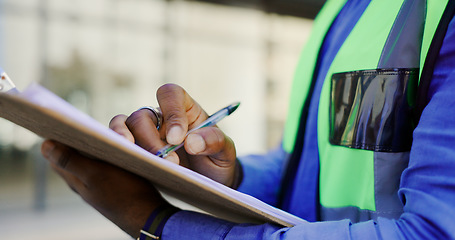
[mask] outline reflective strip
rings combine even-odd
[[[366,221],[377,218],[376,211],[358,209],[360,208],[356,207],[347,207],[331,208],[322,206],[321,209],[321,220],[324,221],[336,221],[345,219],[349,219],[351,222],[355,223],[359,222]]]
[[[366,221],[373,219],[377,219],[379,217],[385,217],[391,219],[398,219],[402,212],[393,213],[389,213],[386,217],[386,215],[380,215],[378,212],[369,210],[363,210],[356,207],[347,207],[333,208],[321,207],[321,217],[323,221],[336,221],[345,219],[349,219],[351,222],[356,223]]]
[[[381,55],[377,68],[383,69],[396,68],[418,68],[420,61],[420,51],[422,42],[425,14],[426,0],[406,0],[403,4],[391,30]]]
[[[403,203],[399,200],[398,190],[400,185],[401,175],[404,170],[408,165],[409,161],[409,152],[395,153],[375,152],[374,155],[375,181],[375,193],[376,211],[378,216],[392,218],[398,218],[403,211]]]
[[[376,192],[375,197],[376,204],[376,211],[361,209],[358,207],[352,206],[332,208],[321,206],[321,221],[332,221],[345,219],[349,219],[355,223],[372,219],[376,220],[378,217],[382,217],[392,219],[398,219],[403,212],[403,205],[399,199],[397,193],[399,187],[401,174],[403,170],[407,167],[409,158],[409,152],[402,153],[375,153],[375,165],[375,188]]]

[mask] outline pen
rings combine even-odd
[[[199,125],[186,133],[185,137],[189,135],[191,133],[201,128],[215,125],[217,123],[225,117],[228,116],[237,109],[240,104],[239,102],[236,102],[220,110],[213,114],[207,119]],[[177,145],[173,145],[169,144],[159,150],[156,154],[158,156],[164,158],[169,154],[177,150],[183,146],[185,142],[181,142],[183,143]]]

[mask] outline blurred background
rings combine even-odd
[[[291,81],[300,51],[308,36],[313,19],[323,4],[323,0],[134,0],[0,0],[0,65],[20,89],[25,89],[30,83],[38,82],[105,125],[116,113],[130,114],[138,108],[147,105],[156,106],[155,91],[160,85],[170,82],[183,86],[209,114],[235,101],[241,101],[241,106],[237,112],[218,125],[235,141],[239,155],[250,153],[261,153],[279,144],[286,114]],[[86,204],[75,194],[50,169],[39,153],[41,138],[5,120],[0,118],[0,239],[130,239],[127,235]]]

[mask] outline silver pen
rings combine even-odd
[[[237,109],[240,104],[239,102],[236,102],[218,111],[212,115],[198,126],[188,131],[185,137],[189,135],[191,133],[199,129],[204,127],[213,126],[216,124],[225,117],[228,116]],[[183,143],[177,145],[173,145],[169,144],[159,150],[156,154],[158,156],[164,158],[169,154],[177,150],[183,146],[185,142],[181,142]]]

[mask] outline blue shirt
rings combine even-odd
[[[252,224],[236,224],[199,213],[184,211],[179,212],[172,216],[166,224],[162,235],[163,239],[363,239],[455,239],[455,224],[453,220],[455,213],[455,100],[453,96],[455,92],[455,18],[450,24],[436,64],[428,95],[429,103],[422,114],[419,124],[415,129],[409,164],[402,175],[399,194],[404,204],[404,212],[398,220],[381,218],[354,224],[347,220],[319,222],[308,222],[289,228],[284,228],[271,224],[256,225]],[[277,149],[264,156],[248,156],[241,159],[244,170],[244,179],[238,190],[254,196],[270,204],[275,204],[282,171],[282,164],[287,154],[281,149]],[[351,17],[353,21],[364,12],[364,8],[358,3],[344,6],[333,26],[325,40],[323,54],[319,64],[319,75],[324,75],[324,64],[330,64],[332,51],[336,52],[338,48],[335,43],[344,41],[347,35],[334,29],[344,28],[348,33],[353,27],[342,23],[349,22],[344,17]],[[307,183],[312,181],[304,173],[318,172],[318,163],[300,166],[296,176],[296,188],[289,201],[288,210],[306,219],[310,218],[315,210],[314,203],[298,202],[309,191],[314,195],[316,190],[305,188]],[[317,102],[319,98],[321,81],[318,77],[310,109],[305,138],[315,142]],[[317,146],[305,144],[302,157],[304,163],[310,157],[317,156]]]

